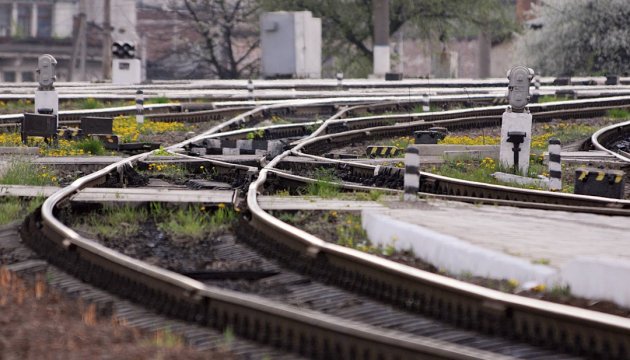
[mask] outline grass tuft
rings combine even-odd
[[[8,197],[0,202],[0,225],[4,225],[14,221],[19,220],[37,209],[43,202],[45,198],[37,197],[30,200],[23,200],[13,197]]]
[[[324,198],[333,198],[338,196],[340,192],[339,179],[335,176],[333,171],[328,169],[318,168],[315,172],[314,177],[317,181],[310,183],[304,188],[306,193],[303,195],[312,196],[316,196]]]
[[[607,113],[608,117],[615,119],[625,119],[630,118],[630,110],[626,109],[609,109]]]
[[[100,101],[93,98],[87,98],[81,100],[77,103],[77,107],[80,109],[96,109],[105,107],[105,105]]]
[[[148,220],[148,213],[145,208],[126,206],[119,207],[115,206],[107,206],[100,212],[95,212],[88,215],[84,220],[86,225],[91,228],[97,233],[109,238],[124,237],[128,237],[136,235],[140,230],[140,224]]]
[[[76,142],[75,147],[78,149],[83,151],[83,153],[94,155],[101,155],[105,154],[105,149],[101,141],[97,139],[86,139]]]
[[[47,167],[40,167],[25,161],[14,160],[10,162],[4,172],[0,177],[0,184],[13,185],[23,185],[40,186],[57,185],[57,175],[52,171],[47,171]]]
[[[195,207],[190,207],[179,209],[175,211],[168,210],[162,205],[158,203],[152,203],[150,207],[152,215],[160,230],[166,233],[176,240],[181,239],[191,239],[194,241],[199,241],[212,235],[226,230],[236,219],[236,212],[231,208],[226,207],[224,204],[219,204],[217,210],[210,214],[205,212],[205,208],[200,209]]]

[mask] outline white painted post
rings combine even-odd
[[[549,169],[549,191],[560,191],[562,188],[562,181],[561,158],[561,143],[559,139],[555,138],[551,138],[549,141],[549,145],[548,149],[549,157],[548,165]]]
[[[531,147],[532,121],[532,117],[531,113],[518,113],[507,111],[502,114],[501,138],[500,151],[500,164],[507,169],[513,169],[515,164],[514,157],[514,144],[508,141],[510,133],[517,132],[521,132],[526,134],[523,142],[519,144],[518,161],[518,169],[514,170],[522,175],[526,175],[529,167],[529,159]]]
[[[137,124],[143,124],[144,122],[144,114],[143,116],[144,104],[143,91],[141,90],[137,90],[136,95],[136,120]]]
[[[420,159],[419,148],[412,146],[406,148],[405,159],[404,188],[404,195],[403,199],[406,201],[415,201],[417,198],[417,193],[419,189],[420,176],[419,173]]]
[[[342,72],[338,72],[336,75],[337,82],[337,86],[340,90],[342,88],[343,78],[344,76]]]

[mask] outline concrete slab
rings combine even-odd
[[[206,190],[202,191],[174,188],[170,188],[88,188],[71,197],[71,201],[90,202],[150,202],[158,199],[162,202],[177,202],[224,203],[228,204],[233,202],[234,190]],[[48,197],[61,189],[58,187],[48,186],[0,185],[0,197],[5,196],[35,197],[40,196]]]
[[[11,146],[7,147],[0,147],[0,155],[30,155],[35,156],[39,155],[39,147],[14,146]]]
[[[357,211],[365,209],[372,209],[385,210],[388,208],[380,203],[372,201],[339,200],[333,199],[324,199],[317,197],[295,196],[262,196],[258,198],[258,202],[262,209],[267,210],[285,210],[289,211],[294,210],[320,210],[327,211],[331,210],[346,211]]]
[[[419,150],[420,156],[434,156],[441,157],[447,152],[453,152],[476,151],[484,153],[499,153],[499,145],[463,145],[441,144],[437,145],[425,144],[420,144],[418,145],[410,145]]]
[[[416,255],[438,267],[455,274],[466,273],[500,279],[515,279],[522,283],[533,281],[551,286],[558,285],[569,285],[573,294],[586,297],[612,300],[623,306],[630,306],[630,283],[619,279],[630,277],[630,221],[625,217],[467,204],[437,200],[423,200],[411,205],[396,202],[388,203],[389,209],[375,211],[366,209],[362,213],[362,221],[370,239],[376,244],[393,245],[402,250],[413,249]]]

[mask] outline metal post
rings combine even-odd
[[[374,36],[373,58],[374,74],[383,76],[390,71],[390,60],[389,37],[389,29],[390,25],[389,12],[389,0],[373,0],[373,12]]]
[[[478,49],[479,53],[478,54],[479,78],[489,78],[491,70],[491,36],[489,31],[484,27],[479,34],[478,43],[479,48]]]
[[[104,0],[104,13],[103,32],[102,67],[103,79],[111,79],[112,66],[111,64],[112,60],[112,56],[111,52],[112,50],[111,27],[111,0]]]
[[[136,120],[137,124],[143,124],[144,120],[143,109],[144,109],[143,104],[144,106],[143,91],[141,90],[137,90],[136,95]]]
[[[255,88],[253,82],[251,78],[248,79],[247,87],[249,98],[249,100],[254,101],[255,99],[254,94],[254,90]]]
[[[419,190],[420,174],[419,176],[420,156],[418,147],[409,146],[406,150],[405,157],[404,190],[404,195],[403,199],[406,201],[415,201],[417,198],[417,193]]]
[[[562,188],[562,180],[561,157],[561,143],[559,139],[555,138],[551,138],[549,141],[548,151],[549,155],[548,167],[549,169],[549,191],[560,191]]]

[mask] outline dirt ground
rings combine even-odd
[[[93,306],[88,305],[69,300],[51,290],[47,289],[44,281],[38,281],[33,284],[26,283],[5,271],[0,270],[0,359],[153,359],[228,359],[233,358],[228,352],[200,352],[183,345],[181,338],[167,332],[151,334],[142,332],[119,323],[116,319],[98,317]]]

